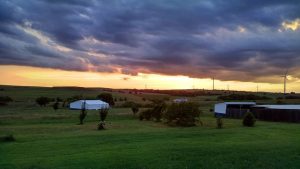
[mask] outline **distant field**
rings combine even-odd
[[[197,96],[190,99],[201,104],[203,126],[189,127],[190,128],[169,127],[161,123],[149,121],[138,121],[129,108],[111,108],[107,120],[107,130],[101,131],[95,130],[99,119],[97,111],[89,111],[84,125],[77,125],[79,112],[74,110],[60,109],[56,112],[49,106],[44,108],[36,105],[34,101],[36,97],[42,96],[67,98],[79,94],[89,97],[96,97],[103,90],[76,90],[41,88],[19,88],[7,87],[4,91],[0,91],[0,95],[6,95],[11,97],[16,101],[0,107],[0,137],[11,133],[16,138],[16,142],[0,142],[0,168],[22,169],[37,168],[41,169],[54,168],[116,168],[135,169],[144,168],[148,169],[191,168],[216,168],[220,169],[239,168],[279,168],[300,168],[300,124],[263,122],[259,120],[254,128],[246,128],[241,125],[241,120],[224,119],[224,129],[216,129],[215,119],[209,110],[216,101],[216,96]],[[147,94],[136,95],[124,93],[113,92],[113,97],[127,97],[128,101],[143,102],[142,98],[155,98],[163,97],[167,95]],[[175,96],[168,96],[171,100]],[[293,99],[293,103],[298,102]]]

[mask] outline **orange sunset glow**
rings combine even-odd
[[[38,86],[44,86],[48,87],[59,86],[69,86],[92,87],[118,88],[139,89],[195,89],[212,89],[212,79],[206,79],[190,78],[186,76],[171,76],[155,74],[150,74],[138,73],[136,76],[126,75],[119,73],[105,73],[89,72],[67,71],[44,68],[39,68],[23,66],[0,66],[0,70],[2,74],[2,78],[0,79],[0,83],[4,85]],[[278,92],[282,92],[282,84],[261,83],[230,81],[225,81],[215,80],[215,89],[220,90],[230,90],[253,91],[257,91],[257,85],[259,91]],[[299,82],[297,81],[288,84],[289,88],[289,91],[300,91]]]

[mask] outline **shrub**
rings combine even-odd
[[[164,114],[164,118],[167,120],[167,124],[171,125],[188,127],[189,126],[195,126],[196,120],[197,117],[198,119],[201,112],[199,109],[199,105],[194,103],[188,102],[183,102],[181,103],[174,103],[169,106]]]
[[[133,104],[131,108],[132,111],[135,116],[138,112],[139,110],[139,109],[138,105],[134,104]]]
[[[15,139],[13,135],[11,134],[9,135],[8,135],[0,137],[0,141],[3,142],[11,142],[15,141]]]
[[[55,102],[52,107],[54,107],[52,108],[56,111],[59,107],[59,102]]]
[[[140,111],[139,118],[141,120],[145,120],[143,119],[148,120],[150,120],[152,115],[152,109],[147,109],[145,110],[141,112]]]
[[[114,98],[113,100],[112,94],[108,93],[102,93],[98,95],[97,98],[105,102],[106,102],[111,106],[112,106],[116,103],[114,103]]]
[[[46,97],[42,97],[44,96],[40,97],[36,99],[36,103],[40,105],[41,106],[45,106],[52,100],[50,98]]]
[[[5,103],[12,102],[13,100],[11,97],[7,96],[0,96],[0,102]]]
[[[83,120],[84,120],[87,114],[85,109],[82,109],[80,115],[79,114],[80,123],[78,124],[82,125],[83,124]]]
[[[249,112],[245,113],[245,114],[243,118],[243,125],[249,127],[253,127],[256,121],[255,117],[254,117],[253,113]]]
[[[216,120],[217,128],[219,129],[223,128],[223,119],[221,117],[217,117]]]
[[[161,121],[162,116],[164,111],[165,111],[167,106],[166,106],[165,102],[156,102],[155,104],[154,102],[154,107],[152,109],[151,117],[152,117],[157,121]]]

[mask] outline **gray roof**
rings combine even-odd
[[[254,107],[263,107],[271,109],[285,109],[296,110],[300,110],[300,105],[257,105]]]

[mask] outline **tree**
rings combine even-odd
[[[138,104],[132,104],[132,105],[131,109],[134,115],[136,115],[138,113],[139,109],[140,108],[136,105]]]
[[[253,127],[256,121],[255,117],[254,117],[253,113],[249,112],[247,112],[244,116],[243,121],[243,125],[249,127]]]
[[[106,118],[108,113],[108,109],[102,109],[99,111],[100,119],[100,123],[98,125],[98,130],[106,129],[105,128],[105,120]]]
[[[223,128],[223,121],[222,117],[217,117],[216,120],[218,130],[219,129]]]
[[[52,100],[50,98],[46,97],[41,96],[43,97],[39,97],[36,99],[36,103],[40,105],[41,106],[45,106]]]
[[[59,102],[55,102],[52,107],[54,107],[52,108],[56,111],[59,107]]]
[[[79,116],[80,122],[79,124],[82,125],[83,124],[83,120],[84,120],[87,114],[86,109],[84,108],[80,110],[82,111],[81,112]]]
[[[164,114],[164,118],[167,120],[167,124],[174,126],[184,126],[182,127],[194,126],[196,125],[197,117],[199,120],[199,116],[201,112],[199,109],[199,105],[194,103],[188,102],[184,102],[180,103],[174,103],[169,106]]]
[[[112,106],[116,103],[114,103],[114,98],[113,100],[112,94],[108,93],[102,93],[98,95],[97,98],[105,102],[106,102],[111,106]]]
[[[160,122],[163,114],[163,113],[166,109],[166,107],[167,107],[165,102],[163,101],[159,101],[161,102],[154,102],[154,106],[152,110],[152,116],[155,120],[159,122],[159,120]]]

